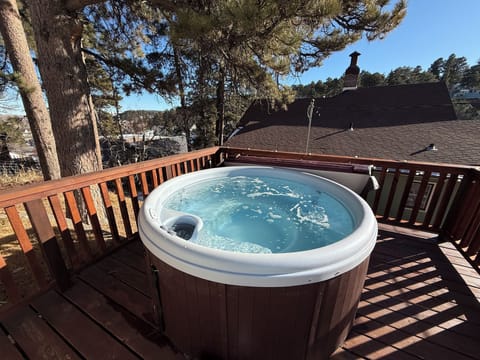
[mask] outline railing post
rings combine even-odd
[[[213,156],[214,162],[214,167],[217,167],[223,163],[224,159],[224,149],[220,147],[217,151]]]
[[[473,202],[478,201],[474,195],[476,192],[476,187],[471,185],[475,182],[475,177],[478,183],[478,170],[473,169],[469,169],[464,177],[460,186],[445,217],[445,220],[440,229],[440,234],[442,238],[446,238],[448,240],[460,240],[463,236],[473,215],[472,207],[474,206]]]
[[[44,255],[50,271],[58,286],[62,291],[67,289],[70,285],[70,277],[66,266],[62,256],[60,250],[56,237],[41,199],[37,199],[25,203],[25,206],[32,225],[38,237],[40,246]]]

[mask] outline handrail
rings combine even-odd
[[[264,157],[248,155],[239,155],[232,158],[228,156],[228,162],[237,163],[261,165],[277,166],[295,168],[310,169],[339,172],[352,173],[370,174],[372,170],[372,166],[363,164],[339,163],[335,163],[324,161],[300,159],[277,159],[270,157]]]
[[[8,255],[0,255],[0,283],[7,295],[8,306],[35,292],[55,284],[61,288],[67,288],[72,273],[115,248],[127,239],[135,237],[137,233],[136,220],[143,198],[164,181],[181,174],[221,165],[239,156],[242,161],[256,160],[266,165],[281,166],[287,165],[314,168],[322,167],[335,171],[364,171],[367,165],[375,165],[374,173],[380,184],[381,190],[364,195],[379,220],[386,223],[439,233],[454,243],[476,268],[480,268],[480,172],[478,168],[458,165],[395,161],[391,160],[312,154],[306,154],[222,147],[212,147],[206,149],[109,169],[97,172],[19,187],[0,193],[0,213],[4,212],[16,238],[16,244],[29,267],[21,271],[29,272],[34,289],[28,292],[19,286],[18,273]],[[84,223],[87,216],[90,224]],[[6,300],[0,298],[0,310],[2,302]]]
[[[96,183],[114,180],[118,178],[150,171],[159,167],[159,162],[165,167],[188,161],[193,158],[199,158],[205,156],[214,156],[218,151],[219,147],[212,147],[210,148],[198,150],[187,153],[178,154],[158,159],[154,159],[136,163],[106,169],[96,172],[78,175],[50,181],[34,184],[25,185],[0,192],[0,208],[9,206],[16,203],[20,203],[62,192],[75,190]]]
[[[400,161],[375,158],[357,157],[334,155],[302,153],[279,151],[264,150],[244,148],[240,148],[224,146],[221,149],[228,159],[228,157],[234,157],[238,155],[243,155],[274,158],[281,159],[300,159],[321,161],[337,163],[373,164],[381,164],[392,167],[397,167],[401,164],[402,168],[416,168],[420,167],[433,172],[448,168],[460,173],[466,172],[473,166],[444,163],[437,163],[410,161]]]

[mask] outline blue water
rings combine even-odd
[[[197,182],[174,193],[165,201],[165,207],[175,210],[199,216],[204,222],[203,228],[194,242],[208,247],[238,252],[257,253],[281,253],[308,250],[328,245],[341,239],[353,231],[354,223],[352,216],[344,205],[331,196],[301,183],[270,177],[235,176]]]

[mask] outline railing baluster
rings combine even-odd
[[[458,174],[450,174],[450,177],[446,186],[444,194],[440,202],[433,227],[434,229],[439,229],[441,225],[446,214],[446,211],[449,203],[452,198],[452,194],[458,178]]]
[[[176,173],[177,176],[182,175],[181,163],[180,165],[180,163],[176,163],[175,165]]]
[[[158,176],[159,180],[159,184],[162,184],[164,182],[163,167],[161,167],[157,169]]]
[[[132,234],[132,229],[129,217],[128,209],[126,204],[126,200],[121,179],[116,179],[115,182],[120,209],[123,222],[127,238],[131,238]]]
[[[64,246],[68,257],[71,264],[74,269],[80,265],[80,260],[72,239],[70,231],[68,227],[58,195],[55,194],[48,197],[49,202],[54,216],[63,241]]]
[[[431,171],[425,171],[417,194],[409,221],[409,225],[414,225],[420,209],[425,193],[431,175]]]
[[[107,220],[109,224],[110,234],[111,232],[112,239],[115,243],[119,243],[119,234],[117,225],[113,208],[109,193],[107,183],[103,182],[99,184],[99,185],[107,217]]]
[[[399,168],[396,168],[395,171],[392,181],[386,206],[384,212],[383,217],[384,221],[389,219],[389,215],[393,202],[398,183],[399,176],[400,170]]]
[[[50,271],[60,289],[63,290],[67,289],[70,285],[70,278],[64,261],[54,232],[49,220],[48,215],[41,199],[38,199],[25,203],[25,207],[33,228],[36,233],[45,258]]]
[[[175,164],[171,164],[173,165],[170,165],[171,173],[172,173],[172,177],[176,177],[177,175],[177,170]]]
[[[411,189],[416,173],[416,169],[409,169],[409,174],[403,192],[399,205],[397,213],[395,220],[396,222],[400,222],[402,219],[405,208]]]
[[[2,255],[0,253],[0,280],[3,284],[5,288],[5,291],[7,295],[8,301],[10,304],[14,304],[20,300],[20,293],[18,288],[12,276],[12,274],[8,268],[6,263]]]
[[[469,226],[467,231],[464,236],[464,238],[460,244],[460,246],[464,246],[468,246],[467,255],[472,256],[477,254],[480,250],[480,203],[476,209],[475,214]]]
[[[88,215],[91,223],[93,233],[97,244],[101,252],[104,253],[106,250],[106,245],[102,230],[100,224],[94,200],[93,199],[90,187],[83,187],[81,190],[86,206]]]
[[[134,176],[133,175],[129,175],[128,179],[130,195],[135,216],[135,219],[137,219],[139,214],[139,210],[140,206],[139,203],[137,190]]]
[[[13,230],[14,230],[16,236],[19,244],[22,250],[26,257],[33,274],[33,275],[37,282],[38,286],[42,289],[46,287],[48,283],[45,277],[44,271],[41,267],[36,256],[33,251],[33,247],[31,243],[28,235],[25,229],[21,219],[15,206],[10,206],[5,208],[6,213]]]
[[[170,166],[167,166],[163,167],[163,169],[165,173],[165,179],[168,180],[172,178],[173,178],[172,170]]]
[[[433,194],[426,214],[424,220],[423,225],[426,227],[430,227],[430,224],[434,214],[437,208],[438,201],[440,198],[440,196],[445,185],[446,173],[447,172],[442,172],[439,178],[438,178],[434,193]]]
[[[142,191],[144,198],[146,198],[147,197],[149,193],[149,189],[147,180],[145,172],[142,172],[140,175]]]
[[[93,254],[90,248],[83,225],[81,217],[73,191],[68,191],[64,193],[65,198],[71,217],[74,227],[76,235],[81,247],[85,254],[88,258],[92,258]]]
[[[374,201],[372,207],[374,214],[377,214],[378,210],[379,203],[382,192],[383,194],[385,180],[386,178],[387,171],[387,167],[383,165],[381,173],[379,180],[378,178],[380,188],[376,192]]]
[[[158,187],[159,183],[158,180],[157,173],[156,169],[152,169],[150,172],[152,177],[153,188],[154,188]]]

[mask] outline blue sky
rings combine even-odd
[[[420,66],[426,70],[434,60],[441,57],[446,58],[452,53],[466,57],[469,65],[475,65],[480,59],[480,0],[408,0],[407,16],[400,25],[383,39],[370,42],[363,40],[351,45],[343,51],[334,54],[325,60],[322,66],[311,70],[298,77],[287,77],[284,82],[290,84],[307,84],[313,81],[324,80],[329,77],[337,78],[342,76],[350,61],[349,54],[354,51],[361,52],[358,63],[362,70],[387,74],[393,69],[402,66]],[[177,104],[167,103],[159,96],[145,93],[143,96],[132,96],[123,100],[121,104],[123,110],[163,110]],[[21,104],[15,113],[22,112]]]

